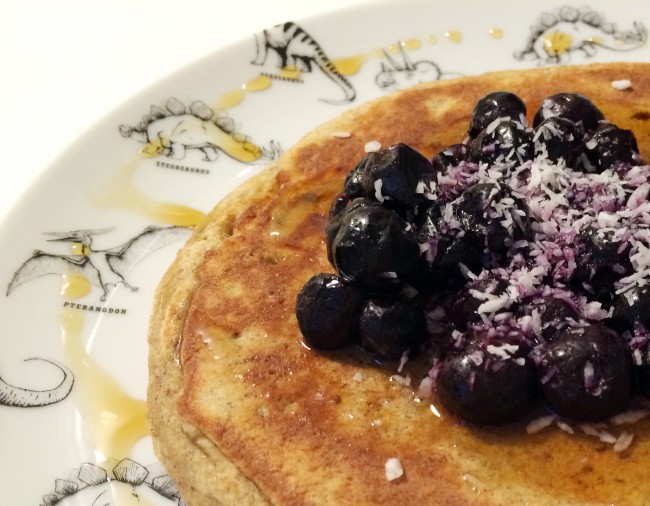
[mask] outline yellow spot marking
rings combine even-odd
[[[287,79],[294,80],[298,80],[302,73],[300,69],[294,65],[290,65],[283,68],[280,72],[281,76]]]
[[[570,35],[564,32],[556,32],[558,31],[547,34],[544,38],[543,43],[543,47],[547,54],[551,56],[559,56],[566,53],[570,48],[572,44],[572,39]]]

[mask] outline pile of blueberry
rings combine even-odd
[[[431,361],[430,377],[440,403],[463,419],[480,424],[504,423],[519,417],[541,403],[561,417],[588,421],[605,419],[628,408],[637,394],[650,395],[650,285],[644,284],[650,264],[650,207],[646,210],[650,169],[642,163],[633,133],[610,123],[590,100],[579,94],[563,93],[546,98],[537,110],[531,126],[527,125],[525,102],[510,92],[490,93],[477,102],[466,139],[429,159],[403,143],[369,154],[349,173],[341,191],[332,204],[326,231],[327,256],[336,273],[318,273],[307,282],[297,297],[296,316],[306,345],[319,351],[359,345],[381,361],[427,353]]]

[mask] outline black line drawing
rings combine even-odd
[[[165,504],[181,506],[187,506],[172,479],[166,474],[159,474],[153,477],[153,470],[133,460],[125,458],[112,467],[108,466],[102,467],[92,463],[83,463],[79,469],[74,469],[68,479],[56,479],[54,491],[44,496],[40,506],[46,506],[61,505],[71,503],[88,506],[126,506],[130,504],[139,504],[142,500],[148,504],[147,498],[156,498],[156,504]]]
[[[334,64],[316,40],[297,24],[292,22],[287,22],[264,30],[256,36],[257,55],[251,63],[260,66],[265,65],[271,53],[277,54],[278,60],[276,67],[281,70],[292,67],[301,72],[311,72],[314,65],[318,68],[343,91],[345,97],[339,100],[321,99],[322,101],[332,104],[343,104],[351,102],[356,99],[356,91],[348,79],[339,72]],[[288,80],[286,76],[264,72],[266,76],[283,80]],[[295,78],[296,83],[302,81]]]
[[[125,243],[106,249],[93,249],[92,244],[95,235],[111,232],[115,228],[88,230],[78,230],[61,233],[45,233],[56,238],[47,241],[76,243],[81,246],[79,254],[63,255],[37,250],[17,269],[8,285],[6,293],[8,297],[18,287],[24,283],[52,274],[61,275],[77,272],[84,276],[91,285],[99,287],[102,291],[101,301],[105,301],[110,291],[120,284],[133,291],[139,289],[127,282],[126,277],[133,267],[145,257],[164,246],[188,238],[191,232],[188,228],[176,226],[166,227],[149,226]]]
[[[631,51],[644,45],[647,40],[648,31],[643,23],[635,21],[630,30],[620,30],[615,23],[607,22],[603,16],[586,6],[579,8],[565,5],[554,12],[543,12],[539,17],[536,24],[530,27],[531,33],[523,50],[515,52],[514,57],[518,60],[536,60],[541,64],[554,64],[566,62],[576,55],[588,58],[594,56],[599,49],[611,51]]]
[[[173,97],[168,99],[163,107],[152,105],[149,113],[135,126],[120,124],[119,129],[122,136],[146,144],[145,151],[151,155],[160,155],[177,160],[184,159],[189,151],[199,151],[204,161],[212,162],[218,159],[220,151],[234,159],[244,163],[273,160],[279,156],[279,148],[275,142],[271,142],[269,148],[262,148],[251,142],[249,137],[235,131],[233,118],[217,113],[202,101],[195,101],[188,108],[179,100]]]
[[[60,402],[68,396],[73,386],[74,378],[72,371],[65,366],[52,360],[34,357],[24,360],[26,361],[37,360],[49,363],[58,368],[62,372],[63,377],[59,385],[51,389],[45,390],[35,390],[27,389],[9,384],[0,377],[0,405],[11,407],[18,407],[27,408],[42,407]]]
[[[375,76],[375,82],[383,91],[392,91],[407,88],[421,83],[435,81],[441,79],[442,73],[441,69],[435,62],[427,60],[421,60],[413,62],[406,53],[401,43],[397,43],[402,61],[401,62],[392,56],[385,49],[383,52],[387,61],[381,63],[381,71]]]

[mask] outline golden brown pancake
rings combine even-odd
[[[334,272],[325,255],[324,228],[330,203],[341,188],[345,175],[364,155],[364,144],[375,139],[385,147],[402,141],[429,157],[443,148],[464,139],[476,100],[494,90],[508,90],[522,97],[532,114],[545,97],[560,92],[577,92],[589,96],[611,122],[635,132],[643,159],[650,159],[650,64],[596,64],[585,66],[494,73],[432,83],[388,95],[348,112],[311,132],[272,165],[221,201],[198,227],[161,282],[156,293],[149,336],[150,354],[149,412],[155,448],[189,505],[235,504],[328,505],[411,504],[470,505],[523,504],[646,504],[650,499],[650,481],[646,477],[650,454],[650,427],[644,419],[625,429],[636,434],[632,445],[621,453],[594,437],[553,428],[527,435],[524,422],[491,429],[468,426],[432,402],[418,399],[416,393],[421,363],[409,362],[401,375],[415,378],[411,386],[395,381],[397,364],[376,365],[369,354],[354,348],[324,354],[305,348],[296,322],[295,297],[303,285],[316,272]],[[404,469],[403,477],[388,481],[384,463],[396,457]],[[632,88],[619,90],[611,82],[629,78]],[[332,136],[336,132],[350,132],[350,138]]]

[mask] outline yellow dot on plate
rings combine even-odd
[[[411,38],[400,43],[403,48],[408,50],[412,50],[417,49],[421,47],[421,42],[419,39],[415,38]]]
[[[500,39],[503,37],[504,33],[502,29],[500,28],[489,28],[488,32],[490,36],[491,37],[495,39]]]
[[[462,40],[462,33],[459,31],[454,30],[450,30],[445,33],[445,36],[450,42],[455,43],[460,43]]]
[[[434,35],[427,35],[425,39],[428,43],[432,44],[436,44],[438,42],[438,38]]]

